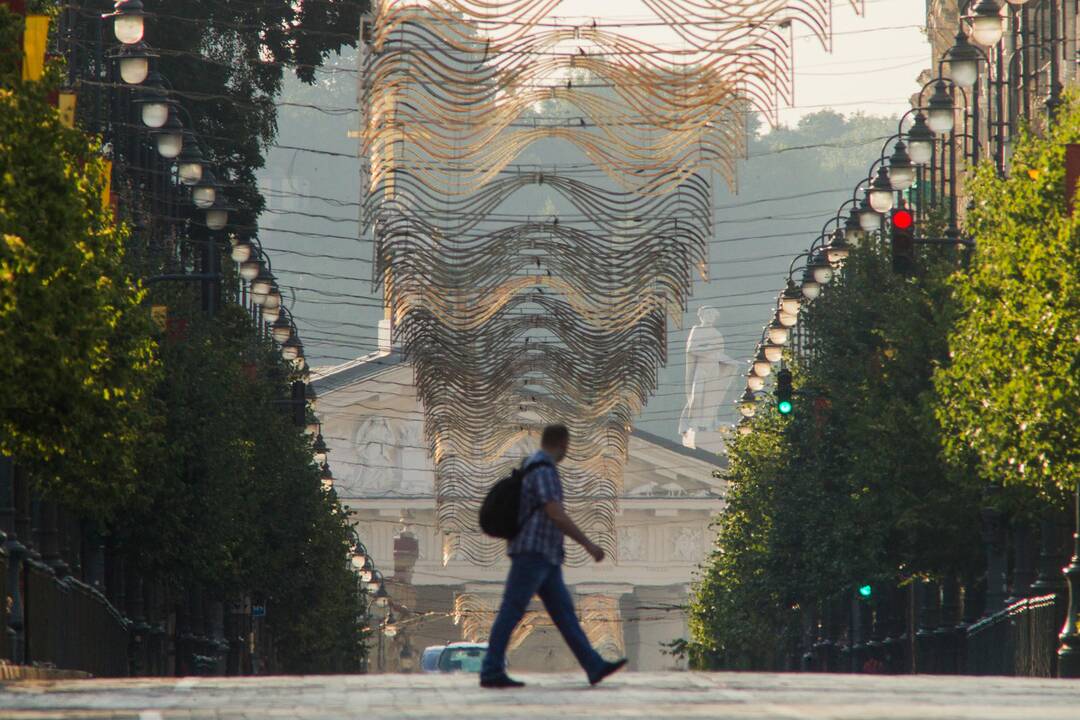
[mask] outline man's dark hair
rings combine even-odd
[[[541,447],[552,447],[562,445],[568,443],[569,439],[569,430],[564,424],[553,424],[545,427],[542,434],[541,443]]]

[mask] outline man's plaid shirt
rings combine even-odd
[[[523,467],[541,461],[549,463],[532,469],[523,479],[519,509],[519,534],[507,544],[510,557],[526,553],[539,553],[554,565],[561,565],[564,558],[563,533],[552,521],[543,509],[543,505],[552,501],[563,502],[563,489],[554,461],[545,451],[539,450],[525,460]]]

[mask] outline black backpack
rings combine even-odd
[[[497,481],[485,497],[479,512],[479,524],[483,532],[492,537],[511,540],[521,531],[518,522],[522,485],[525,476],[535,468],[543,465],[552,466],[547,460],[541,460],[525,466],[514,469],[511,474]],[[531,512],[535,512],[537,508],[533,508]]]

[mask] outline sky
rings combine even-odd
[[[850,0],[832,0],[833,45],[831,52],[822,47],[821,41],[803,26],[796,26],[793,58],[795,62],[795,96],[793,106],[780,109],[779,119],[782,124],[792,124],[805,114],[830,107],[844,114],[857,111],[883,115],[906,111],[910,95],[919,89],[915,79],[919,71],[928,64],[929,48],[925,35],[926,0],[864,0],[853,4]],[[595,17],[602,23],[627,23],[619,31],[656,44],[665,49],[686,48],[669,30],[649,25],[656,17],[640,0],[562,0],[555,15],[559,22],[586,22]]]
[[[357,113],[339,109],[355,107],[355,66],[338,73],[327,71],[320,76],[336,82],[313,88],[287,82],[280,113],[277,145],[269,154],[258,182],[267,195],[268,211],[260,219],[264,246],[272,256],[274,270],[280,277],[310,360],[316,365],[334,365],[370,352],[375,346],[376,324],[382,316],[381,301],[371,282],[371,241],[361,236],[356,218],[360,192],[356,141],[347,135],[356,128]],[[909,108],[908,99],[918,88],[914,78],[931,62],[923,31],[925,0],[866,0],[863,17],[856,14],[847,0],[834,0],[832,53],[827,52],[805,29],[796,28],[794,103],[778,112],[780,124],[794,125],[803,116],[828,107],[845,114],[898,115]],[[798,237],[769,244],[717,245],[712,252],[714,259],[766,256],[774,259],[712,269],[716,276],[747,275],[740,281],[727,281],[695,288],[698,299],[691,303],[684,327],[694,324],[697,307],[715,297],[746,290],[780,291],[790,258],[809,243],[812,237]],[[669,367],[662,375],[658,390],[638,425],[675,441],[681,396],[686,331],[672,327],[669,339]],[[639,22],[651,17],[639,0],[565,0],[559,21],[585,22],[595,14],[601,21]],[[797,210],[828,215],[843,199],[816,195]],[[731,337],[728,350],[738,361],[749,360],[753,339]],[[727,211],[728,223],[745,222],[739,217],[776,213],[775,206],[755,205],[745,211]],[[649,27],[636,32],[653,33],[650,42],[676,48],[677,40]],[[724,320],[731,326],[749,311],[730,310]],[[876,156],[877,148],[866,145],[857,152]],[[756,327],[768,320],[766,306]]]
[[[908,99],[919,87],[916,78],[920,70],[930,65],[930,49],[925,36],[925,0],[866,0],[861,17],[855,14],[847,0],[834,0],[834,46],[831,53],[824,51],[817,40],[800,33],[795,45],[795,101],[792,107],[780,111],[781,123],[792,124],[803,115],[825,107],[847,114],[856,111],[882,115],[903,113],[910,107]]]

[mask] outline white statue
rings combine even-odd
[[[687,342],[685,380],[686,403],[681,416],[679,430],[685,446],[694,447],[694,435],[700,431],[716,431],[720,425],[720,411],[725,405],[729,389],[738,371],[738,365],[735,360],[726,354],[723,336],[715,326],[720,313],[713,307],[703,307],[698,310],[699,323],[690,330]]]

